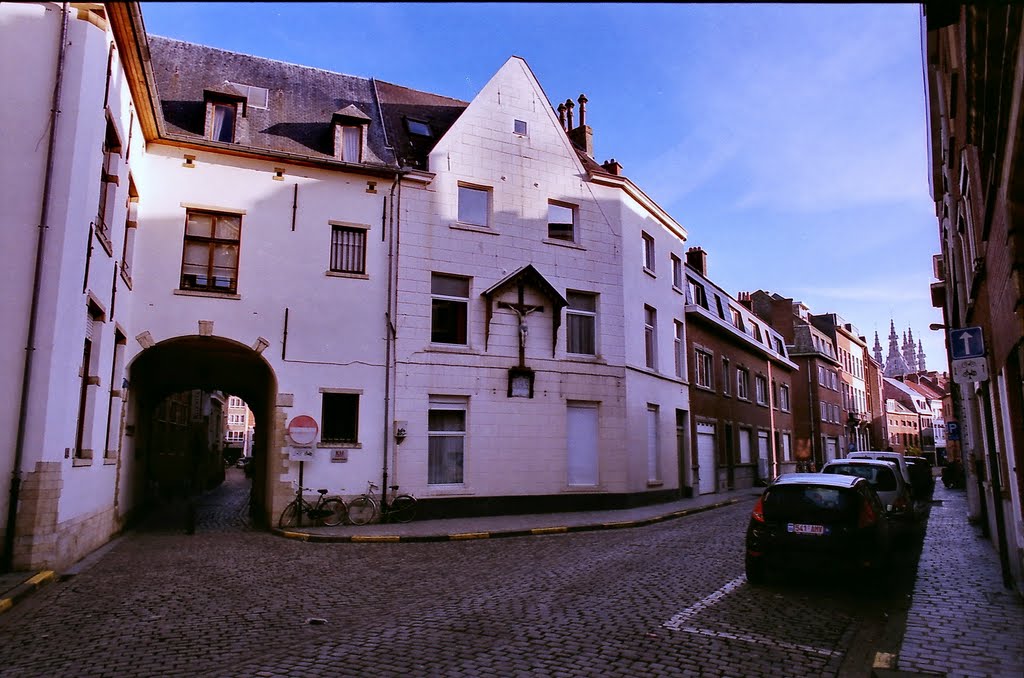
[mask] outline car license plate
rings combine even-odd
[[[805,524],[789,523],[787,526],[787,531],[791,533],[798,534],[820,536],[828,534],[828,530],[824,525]]]

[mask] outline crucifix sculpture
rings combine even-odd
[[[518,329],[519,339],[519,368],[525,368],[525,340],[528,332],[528,328],[526,324],[526,318],[529,314],[540,311],[543,311],[544,307],[524,304],[524,286],[522,281],[519,281],[517,287],[517,303],[499,302],[499,307],[508,309],[516,313],[519,321]]]

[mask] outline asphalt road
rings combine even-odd
[[[133,531],[61,582],[50,584],[0,618],[0,676],[567,676],[868,676],[874,652],[898,644],[899,619],[912,586],[917,551],[904,549],[889,586],[853,586],[830,573],[779,578],[767,587],[750,587],[743,576],[743,535],[752,501],[644,527],[622,530],[459,542],[380,544],[314,544],[285,539],[249,529],[244,517],[245,485],[240,473],[231,473],[224,490],[201,501],[197,534],[187,536],[172,519],[154,520],[145,531]]]

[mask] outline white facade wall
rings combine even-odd
[[[108,445],[106,429],[110,400],[114,341],[114,285],[122,309],[129,290],[117,273],[123,243],[129,163],[126,157],[132,118],[131,102],[117,58],[112,60],[106,108],[107,65],[112,36],[102,26],[84,20],[84,10],[70,9],[52,176],[32,378],[21,475],[34,489],[23,496],[40,505],[27,511],[23,521],[35,521],[46,532],[81,528],[82,535],[49,536],[46,548],[57,556],[96,546],[112,520],[117,469],[115,458],[104,459]],[[62,17],[59,3],[33,4],[6,4],[0,9],[3,64],[18,65],[19,75],[3,79],[14,91],[16,105],[5,107],[2,116],[4,166],[4,204],[14,221],[6,225],[2,251],[5,269],[12,272],[14,294],[3,295],[9,323],[4,329],[3,380],[5,390],[3,468],[12,468],[38,225],[43,194],[46,153]],[[120,140],[121,152],[108,165],[117,185],[108,184],[107,219],[110,226],[110,252],[89,231],[98,214],[103,139],[109,117]],[[105,314],[93,337],[89,406],[86,410],[81,455],[75,454],[83,346],[89,299]],[[53,517],[45,499],[37,491],[51,497],[57,508]],[[5,471],[2,506],[6,517],[7,475]],[[143,152],[141,144],[132,149],[134,160]],[[119,411],[119,399],[114,397],[115,419]],[[45,472],[45,481],[32,475]]]
[[[685,389],[680,382],[629,374],[632,309],[623,306],[630,290],[624,286],[623,255],[631,245],[625,238],[646,218],[626,205],[623,191],[596,186],[580,177],[586,173],[533,75],[523,61],[513,57],[493,77],[430,154],[429,170],[437,176],[427,188],[403,190],[399,299],[397,419],[408,421],[410,436],[396,454],[397,483],[421,496],[554,494],[581,490],[620,493],[646,491],[646,402],[666,403],[662,442],[675,441],[674,406],[685,407]],[[565,311],[554,355],[551,343],[551,301],[528,286],[526,303],[544,306],[546,311],[527,317],[526,365],[536,370],[534,399],[507,397],[507,370],[518,363],[517,317],[509,311],[495,307],[485,350],[486,303],[480,294],[525,264],[532,264],[563,296],[571,290],[598,294],[597,357],[567,356]],[[469,397],[464,477],[462,486],[427,485],[427,412],[430,395],[455,395]],[[430,344],[430,276],[432,272],[471,277],[469,338],[467,347]],[[599,485],[592,488],[569,488],[566,481],[566,407],[571,402],[599,403]],[[487,228],[470,228],[457,222],[459,182],[491,190],[491,220]],[[546,238],[549,199],[577,206],[578,237],[572,245]],[[666,277],[665,289],[650,298],[664,307],[665,355],[671,356],[671,317],[682,318],[682,305]],[[674,443],[663,446],[665,475],[674,481]],[[515,119],[527,123],[527,136],[513,134]],[[514,285],[499,298],[515,302]],[[643,426],[643,441],[635,439],[637,427]],[[642,354],[642,312],[638,335]],[[648,227],[666,236],[660,224]]]
[[[323,170],[293,167],[278,162],[236,158],[192,150],[195,168],[184,167],[184,150],[167,146],[153,146],[147,158],[145,185],[151,188],[140,199],[136,265],[146,273],[136,286],[137,305],[133,323],[138,333],[149,332],[155,342],[199,334],[199,321],[213,321],[212,335],[252,347],[262,336],[269,344],[262,354],[276,376],[278,392],[295,395],[289,418],[305,413],[321,421],[321,388],[361,390],[359,409],[359,448],[351,449],[346,462],[333,462],[330,448],[317,448],[314,460],[305,463],[304,478],[336,491],[357,494],[365,489],[365,479],[376,478],[382,460],[385,312],[387,281],[386,243],[381,243],[382,209],[387,190],[367,193],[367,179]],[[179,289],[186,208],[185,204],[242,214],[237,295],[229,296],[183,292]],[[329,274],[332,221],[367,227],[367,275],[361,278]],[[287,359],[281,359],[286,308],[288,312]],[[129,341],[130,360],[143,349],[137,341]],[[290,462],[288,479],[297,479],[298,462]],[[296,184],[298,189],[294,232],[291,217]],[[275,167],[285,167],[284,181],[275,181]]]

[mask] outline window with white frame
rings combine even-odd
[[[341,160],[344,162],[349,162],[354,163],[361,162],[362,140],[362,126],[343,126],[341,130],[342,149]]]
[[[828,410],[826,402],[820,403],[820,407],[821,421],[825,422],[829,421]]]
[[[586,355],[596,355],[596,333],[597,295],[591,293],[567,291],[566,298],[568,302],[566,313],[567,332],[566,330],[567,353]]]
[[[366,254],[367,228],[336,224],[332,224],[330,259],[330,271],[355,274],[366,274]]]
[[[704,286],[700,283],[688,278],[687,281],[688,299],[689,303],[696,304],[708,310],[708,303]]]
[[[358,442],[359,393],[337,392],[322,392],[321,430],[321,442],[331,444],[354,444]]]
[[[730,307],[730,311],[733,325],[741,331],[746,331],[741,313],[737,309]]]
[[[661,481],[660,470],[660,458],[659,409],[658,405],[648,404],[648,433],[647,437],[648,441],[648,483],[657,483]]]
[[[768,405],[768,386],[766,377],[762,375],[755,375],[755,392],[756,402],[761,405]]]
[[[645,305],[644,310],[645,326],[644,330],[645,346],[645,363],[648,368],[653,369],[657,369],[657,343],[656,339],[657,315],[657,311],[652,307]]]
[[[792,461],[792,437],[790,433],[784,432],[781,437],[782,443],[782,461]]]
[[[737,387],[736,392],[737,398],[749,400],[749,369],[740,367],[736,369],[737,379]]]
[[[470,278],[436,273],[431,273],[431,308],[431,342],[437,343],[467,345],[468,311]]]
[[[729,395],[730,391],[730,369],[729,371],[730,362],[727,357],[723,357],[722,362],[722,391],[724,395]]]
[[[672,279],[673,287],[679,290],[683,290],[683,268],[681,260],[677,255],[671,253]]]
[[[427,427],[428,433],[428,485],[449,485],[462,484],[464,480],[464,464],[466,449],[466,433],[468,398],[457,396],[430,396]]]
[[[484,187],[459,184],[458,189],[458,222],[483,227],[489,227],[491,190]]]
[[[642,233],[643,255],[643,265],[646,270],[653,272],[656,270],[655,247],[655,243],[653,237],[645,232]]]
[[[695,369],[694,380],[695,384],[700,387],[711,389],[713,388],[713,356],[708,352],[698,348],[695,351],[695,360],[694,365]]]
[[[213,117],[212,140],[221,142],[230,143],[234,142],[235,122],[237,107],[235,103],[217,103],[213,105]]]
[[[577,206],[550,200],[548,204],[548,238],[553,239],[574,242],[576,238],[576,220]]]
[[[781,384],[779,392],[779,405],[781,410],[785,412],[790,411],[790,387],[785,384]]]
[[[685,357],[684,334],[683,323],[674,319],[674,365],[676,378],[682,378],[684,374]]]

